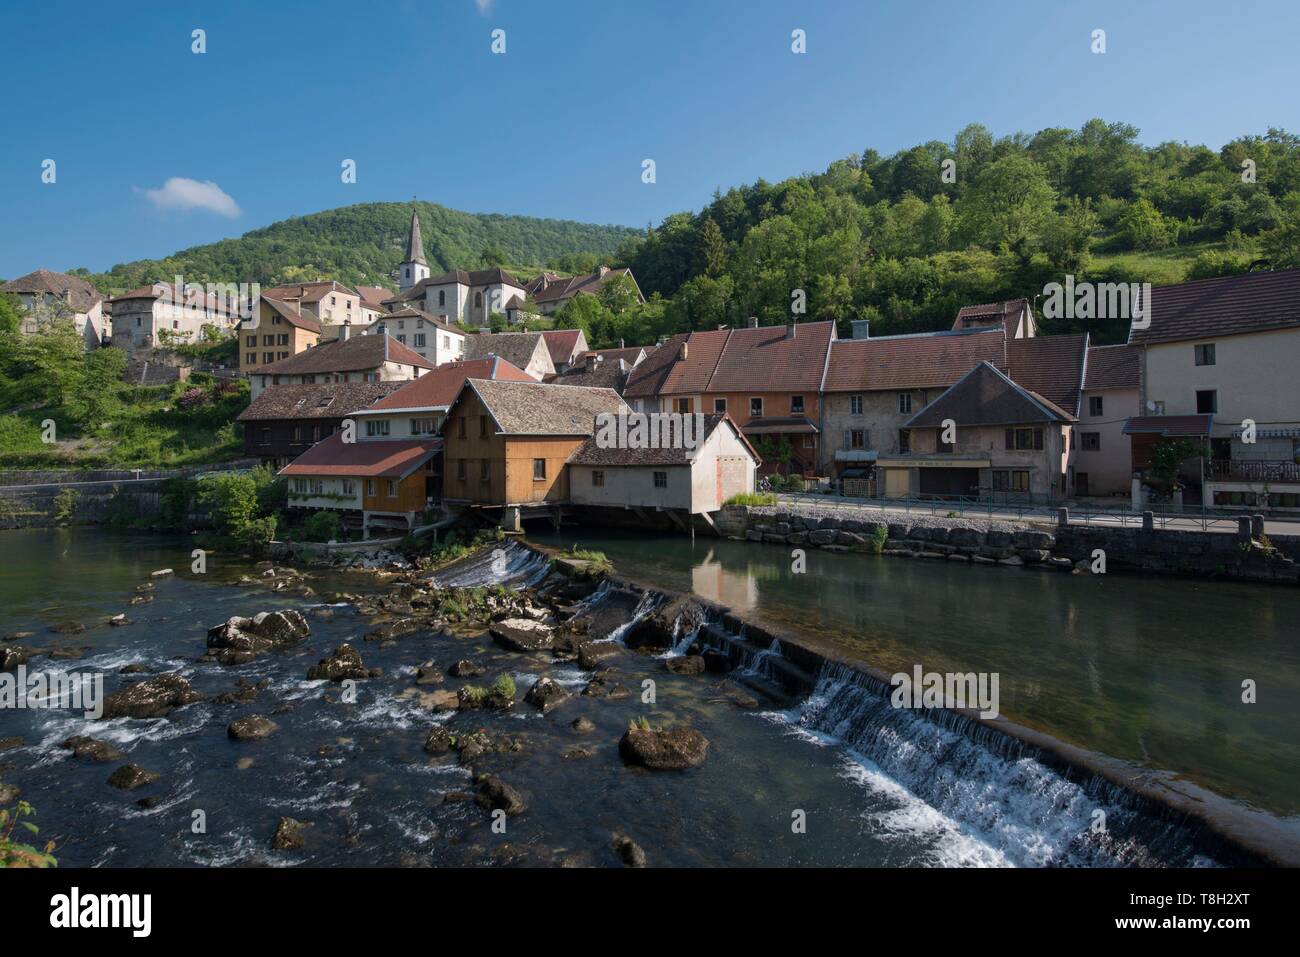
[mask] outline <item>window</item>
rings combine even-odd
[[[1197,412],[1201,414],[1210,414],[1217,413],[1217,390],[1198,390],[1196,393],[1196,400]]]
[[[863,415],[863,395],[852,395],[849,400],[850,402],[850,414],[855,415]]]
[[[1194,345],[1194,360],[1196,366],[1212,366],[1216,364],[1215,343]]]
[[[1089,399],[1089,415],[1092,417],[1100,417],[1104,415],[1104,405],[1103,396],[1091,396]]]
[[[353,480],[345,478],[341,480],[341,488],[342,494],[349,496],[355,494],[355,484]]]
[[[406,340],[405,334],[398,334],[396,337],[396,341],[400,343],[405,344]]]
[[[397,498],[399,484],[397,479],[388,479],[386,482],[387,490],[387,497],[392,498]]]
[[[366,422],[366,433],[368,437],[379,436],[387,436],[390,432],[390,423],[386,420],[370,420]]]
[[[467,467],[466,460],[462,459],[457,461],[457,480],[464,483],[467,479]]]
[[[272,317],[272,324],[281,324],[282,321],[280,315],[276,315]]]
[[[1043,450],[1044,446],[1043,432],[1042,428],[1018,428],[1005,430],[1005,450],[1028,451]]]
[[[412,435],[417,435],[434,434],[436,431],[435,419],[431,418],[410,419],[410,431]]]
[[[373,497],[376,495],[376,480],[372,478],[366,480],[366,495]]]
[[[1030,487],[1029,478],[1029,472],[1026,470],[1016,470],[1011,473],[1011,486],[1013,491],[1024,492],[1028,492]]]
[[[718,414],[725,414],[727,411],[727,402],[726,398],[714,398],[714,412]]]
[[[546,462],[545,458],[533,458],[533,477],[534,481],[544,481],[546,478]]]
[[[306,479],[300,478],[295,478],[293,481],[293,491],[297,494],[306,494],[308,490],[308,484]]]
[[[790,411],[791,415],[804,414],[804,397],[801,395],[793,395],[790,400]]]
[[[263,346],[271,346],[275,344],[275,335],[263,335]]]
[[[674,400],[675,411],[684,414],[689,414],[692,410],[692,400],[689,397],[685,398],[679,398]]]
[[[249,335],[246,340],[246,345],[250,347],[257,347],[257,335]]]
[[[1100,432],[1082,432],[1080,436],[1080,447],[1082,451],[1100,451]]]
[[[480,460],[480,482],[489,482],[491,477],[490,472],[490,460]]]
[[[263,363],[270,363],[274,362],[274,353],[270,352],[264,352],[263,355]]]
[[[910,430],[902,428],[899,432],[899,452],[903,454],[907,454],[911,452],[910,441]]]
[[[277,336],[277,345],[289,345],[289,336],[286,334],[281,334]]]
[[[655,488],[667,488],[667,471],[655,471],[653,474],[653,483]]]
[[[266,445],[270,443],[271,439],[271,432],[270,428],[264,427],[261,430],[261,444]]]
[[[413,335],[414,345],[417,348],[421,348],[426,346],[426,334],[420,334]]]
[[[750,405],[749,413],[752,418],[762,417],[763,413],[763,397],[751,397],[749,401]]]
[[[331,295],[330,300],[330,304],[332,305],[336,305],[336,296]]]
[[[475,308],[482,308],[482,292],[475,292]]]
[[[439,290],[438,299],[439,297],[439,306],[445,306],[446,302],[446,290]]]
[[[912,397],[910,393],[897,393],[898,410],[899,414],[910,414],[912,410]]]
[[[850,431],[850,448],[857,449],[865,449],[867,446],[867,434],[866,430],[857,429]]]
[[[592,484],[595,487],[603,487],[605,483],[605,474],[603,470],[593,470],[591,474]]]
[[[254,352],[250,352],[246,354],[245,360],[248,365],[256,364],[256,358],[257,354]]]

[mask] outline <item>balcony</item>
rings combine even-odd
[[[1276,461],[1226,460],[1217,459],[1210,461],[1210,478],[1215,480],[1282,483],[1300,483],[1300,463],[1282,460]]]

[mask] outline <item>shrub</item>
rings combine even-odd
[[[516,693],[516,685],[510,675],[506,674],[502,674],[495,679],[489,687],[489,692],[493,694],[506,698],[513,698]]]
[[[318,511],[310,516],[303,524],[303,534],[307,541],[316,542],[327,542],[338,539],[341,525],[341,517],[338,512],[328,511]]]
[[[21,801],[11,808],[0,808],[0,868],[50,868],[58,865],[52,854],[55,842],[49,841],[41,848],[13,841],[13,832],[19,824],[27,831],[34,835],[39,834],[39,829],[34,823],[22,819],[34,816],[35,810],[29,803]]]
[[[769,506],[777,504],[777,495],[771,491],[764,493],[740,493],[732,496],[724,502],[724,506]]]
[[[887,539],[888,531],[884,524],[876,525],[870,538],[867,543],[870,553],[875,554],[881,554]]]

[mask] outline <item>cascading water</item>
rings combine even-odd
[[[547,559],[541,554],[514,541],[509,541],[492,548],[486,548],[462,562],[457,563],[430,577],[430,583],[438,587],[474,587],[499,584],[515,588],[526,588],[536,584],[546,576],[550,569]]]
[[[613,629],[607,637],[597,641],[622,643],[628,632],[647,618],[657,609],[662,602],[662,597],[648,591],[643,593],[630,619]]]

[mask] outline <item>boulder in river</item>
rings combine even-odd
[[[526,802],[519,792],[500,778],[492,774],[483,774],[478,779],[479,789],[476,796],[476,802],[481,807],[491,810],[502,810],[509,816],[515,816],[526,811]]]
[[[350,679],[355,680],[366,679],[377,675],[376,670],[366,668],[358,652],[349,645],[345,644],[335,649],[331,654],[321,659],[319,663],[308,670],[306,680],[327,680],[337,682]]]
[[[475,662],[465,659],[461,659],[452,665],[447,671],[451,676],[459,678],[470,678],[478,676],[482,674],[486,671],[485,667]]]
[[[549,650],[553,644],[552,628],[530,618],[515,617],[493,622],[489,625],[489,630],[494,640],[505,648],[520,652],[529,652]]]
[[[432,661],[417,668],[415,683],[421,686],[444,684],[445,678],[440,669]]]
[[[627,867],[636,868],[643,868],[647,866],[646,856],[639,844],[626,835],[622,834],[616,834],[610,846]]]
[[[618,700],[627,698],[631,696],[631,691],[626,686],[619,682],[613,672],[600,672],[587,685],[582,692],[583,696]]]
[[[130,619],[123,613],[111,617],[108,621],[109,626],[118,627],[127,626],[133,624],[133,620]]]
[[[17,799],[20,793],[20,789],[16,786],[0,782],[0,807],[9,808]]]
[[[127,687],[107,697],[103,703],[102,720],[122,717],[141,718],[165,717],[172,710],[202,699],[202,695],[192,690],[188,681],[178,673],[164,673]]]
[[[459,708],[459,695],[455,692],[444,690],[438,690],[431,693],[428,697],[428,708],[435,712],[443,712],[454,711]]]
[[[281,817],[278,822],[275,834],[272,840],[272,849],[277,850],[294,850],[303,848],[306,842],[304,831],[311,824],[286,817]]]
[[[296,642],[310,634],[310,629],[304,616],[294,608],[279,611],[263,612],[252,617],[232,616],[226,623],[209,628],[207,642],[210,654],[223,664],[239,664],[274,648]]]
[[[237,719],[228,726],[227,733],[232,740],[241,741],[261,740],[280,728],[276,723],[261,715],[254,714]]]
[[[0,649],[0,672],[14,669],[28,661],[30,654],[29,650],[21,646],[15,645],[10,645]]]
[[[82,622],[76,621],[66,621],[50,626],[49,631],[60,634],[79,634],[85,632],[86,628]]]
[[[432,730],[424,742],[424,750],[434,756],[446,754],[452,750],[453,737],[450,731],[443,725],[437,725]]]
[[[699,655],[687,655],[664,659],[665,669],[677,675],[700,675],[705,671],[706,665],[704,658]]]
[[[689,728],[656,729],[638,726],[629,729],[619,742],[619,751],[625,761],[653,770],[682,770],[700,766],[706,758],[709,742],[699,731]]]
[[[616,655],[621,652],[619,646],[613,642],[592,642],[588,641],[579,646],[577,659],[580,668],[585,671],[593,671],[600,667],[600,663],[605,659]]]
[[[541,677],[529,689],[525,696],[525,701],[540,710],[545,714],[562,704],[571,697],[569,692],[563,687],[549,677]]]
[[[132,790],[157,780],[160,776],[157,772],[149,771],[134,763],[128,763],[116,769],[107,780],[108,785],[124,790]]]
[[[16,631],[5,635],[3,640],[7,642],[11,642],[23,640],[33,637],[35,633],[30,631]]]
[[[707,614],[705,607],[696,599],[690,596],[680,596],[670,601],[664,602],[643,620],[629,629],[623,636],[624,644],[628,647],[644,647],[669,648],[682,636],[691,633],[703,623]]]
[[[580,733],[589,733],[595,730],[595,725],[590,719],[585,716],[580,716],[571,723],[571,727],[576,731]]]
[[[162,569],[156,570],[151,573],[151,578],[156,579],[170,576],[174,574],[174,570],[170,568],[164,568]]]
[[[119,760],[124,757],[124,753],[111,743],[94,739],[87,736],[77,735],[68,738],[61,743],[61,747],[72,751],[75,758],[105,762]]]

